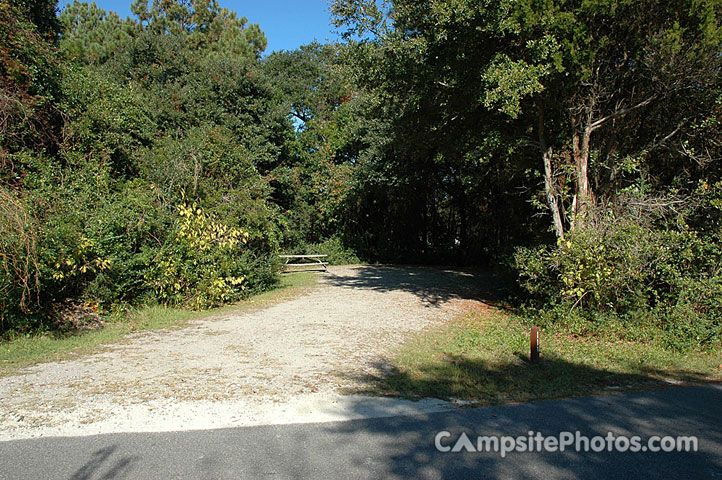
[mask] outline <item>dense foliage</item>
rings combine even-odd
[[[387,123],[375,155],[357,168],[362,172],[364,207],[384,205],[364,230],[375,237],[372,244],[394,258],[449,255],[466,262],[490,261],[505,264],[531,302],[536,320],[572,323],[587,335],[612,322],[647,336],[661,336],[673,346],[718,345],[722,336],[720,281],[721,254],[719,217],[721,64],[722,6],[719,1],[559,1],[555,0],[369,1],[336,0],[333,7],[338,26],[346,26],[361,84],[378,99],[373,114]],[[364,218],[360,209],[350,218]]]
[[[58,15],[47,0],[1,0],[0,11],[0,331],[51,327],[69,303],[100,311],[129,303],[158,302],[201,309],[229,302],[274,284],[279,251],[329,253],[333,262],[377,261],[504,265],[542,321],[567,323],[588,336],[601,326],[618,325],[627,335],[658,336],[677,348],[719,344],[722,337],[722,239],[720,146],[722,6],[718,0],[633,1],[629,0],[335,0],[330,10],[347,40],[342,44],[312,44],[262,57],[267,42],[261,28],[210,0],[135,2],[128,20],[77,0]]]
[[[63,35],[49,34],[24,5],[2,4],[10,13],[1,26],[10,32],[2,37],[4,102],[2,187],[2,270],[0,303],[3,330],[29,328],[59,320],[52,315],[63,304],[80,298],[97,310],[124,303],[152,301],[198,307],[218,305],[272,285],[275,280],[275,254],[280,244],[283,220],[272,200],[267,175],[283,159],[285,144],[294,133],[275,92],[262,71],[259,59],[267,41],[258,27],[211,2],[134,4],[137,19],[122,20],[91,5],[77,2],[67,7],[57,19]]]

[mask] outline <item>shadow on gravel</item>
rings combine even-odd
[[[418,296],[428,307],[438,307],[453,299],[467,299],[476,300],[489,305],[498,306],[503,297],[504,290],[492,273],[483,271],[447,269],[426,267],[362,266],[353,268],[353,273],[345,274],[331,272],[324,276],[324,281],[330,285],[366,289],[382,292],[404,291]]]

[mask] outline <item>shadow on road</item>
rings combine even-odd
[[[560,401],[545,401],[432,414],[415,417],[399,417],[328,424],[327,429],[342,445],[346,442],[352,443],[361,433],[377,442],[375,447],[384,452],[383,461],[375,465],[383,474],[377,477],[435,479],[494,478],[718,478],[722,473],[722,411],[718,408],[722,403],[722,387],[706,386],[579,398]],[[513,452],[502,458],[498,452],[439,452],[435,446],[435,436],[442,431],[450,432],[441,445],[452,447],[463,431],[476,447],[478,436],[497,436],[528,437],[529,432],[558,437],[561,432],[577,433],[590,439],[596,436],[605,437],[610,431],[615,435],[639,436],[644,446],[649,438],[681,435],[698,437],[699,451],[663,452],[628,452],[606,451],[576,451],[569,447],[563,452]],[[368,470],[370,458],[362,452],[348,452],[353,465],[349,472]]]
[[[466,479],[489,478],[519,479],[622,478],[719,478],[722,468],[722,387],[718,385],[700,386],[469,409],[456,409],[430,414],[313,424],[275,425],[214,430],[159,433],[115,434],[76,438],[47,438],[0,443],[0,478],[34,479],[38,478],[107,479],[119,478],[278,479],[362,478],[387,479]],[[510,452],[504,457],[494,451],[441,452],[434,446],[438,432],[448,432],[440,444],[451,447],[464,432],[476,447],[478,436],[528,437],[530,432],[558,438],[563,431],[588,438],[589,451],[576,451],[572,448],[559,451]],[[595,436],[606,438],[609,431],[615,436],[639,436],[642,446],[653,436],[694,436],[698,438],[698,451],[645,452],[591,451]]]
[[[614,392],[618,390],[653,389],[658,390],[555,401],[541,401],[411,417],[364,420],[327,425],[333,436],[349,442],[361,434],[380,442],[380,448],[385,454],[383,462],[378,462],[360,452],[350,452],[355,464],[349,471],[379,470],[379,478],[630,478],[641,476],[701,478],[722,477],[722,394],[718,385],[673,389],[668,381],[707,383],[705,372],[644,369],[641,373],[620,373],[572,362],[548,354],[541,363],[531,364],[524,353],[518,352],[515,360],[496,363],[444,353],[445,357],[414,372],[402,371],[392,364],[377,365],[375,370],[383,373],[377,376],[349,374],[349,379],[368,387],[356,393],[382,394],[409,398],[474,399],[475,404],[496,405],[533,400]],[[639,435],[645,443],[650,436],[696,435],[701,439],[700,452],[553,452],[513,453],[503,459],[495,452],[440,453],[434,446],[434,436],[443,429],[450,432],[453,440],[465,431],[474,440],[478,435],[525,436],[531,431],[551,435],[578,431],[586,437],[605,436],[611,430],[617,435]],[[447,270],[367,267],[354,276],[334,275],[327,280],[333,284],[387,292],[401,290],[413,293],[430,306],[437,306],[455,298],[478,300],[496,306],[504,293],[490,273]]]
[[[96,450],[91,454],[91,458],[70,477],[73,480],[86,480],[95,479],[106,480],[128,478],[129,474],[133,467],[133,464],[140,460],[140,456],[119,456],[115,455],[118,446],[112,445]]]

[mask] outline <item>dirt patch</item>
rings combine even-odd
[[[0,379],[0,440],[50,435],[71,435],[120,431],[155,431],[214,426],[299,422],[318,417],[318,408],[314,411],[308,405],[349,403],[337,395],[366,375],[383,375],[387,357],[410,333],[468,310],[486,307],[477,299],[487,279],[473,272],[434,269],[359,266],[355,267],[333,267],[321,275],[318,287],[299,297],[259,311],[235,313],[231,310],[215,318],[194,322],[185,329],[137,334],[124,343],[111,347],[109,351],[71,361],[44,364],[26,369],[22,374]]]

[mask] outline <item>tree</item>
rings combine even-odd
[[[54,4],[27,1],[29,2],[0,2],[0,182],[16,184],[22,175],[22,168],[14,154],[25,148],[54,149],[60,122],[56,104],[60,99],[60,72],[54,43],[57,38],[56,24],[54,14]]]
[[[596,194],[615,196],[624,185],[623,175],[619,175],[622,161],[690,134],[694,119],[704,115],[716,102],[714,84],[720,72],[720,7],[718,1],[654,2],[611,1],[508,0],[447,2],[434,0],[385,2],[337,0],[332,7],[339,26],[347,26],[346,37],[362,36],[359,48],[365,58],[357,64],[366,85],[383,93],[387,117],[395,121],[395,132],[406,136],[405,147],[415,150],[414,157],[444,159],[428,169],[438,171],[438,166],[450,165],[455,175],[469,165],[465,156],[480,148],[499,159],[499,152],[488,152],[489,143],[516,150],[506,158],[523,167],[527,160],[521,142],[539,152],[536,163],[543,172],[546,205],[558,238],[567,230],[583,224],[590,208],[596,204]],[[463,200],[463,182],[456,181],[449,194]],[[613,179],[604,173],[605,168],[615,172]]]
[[[315,42],[290,52],[276,52],[263,61],[264,71],[270,78],[296,128],[295,137],[288,145],[288,159],[274,171],[274,185],[276,198],[289,217],[288,234],[289,243],[301,242],[318,243],[340,233],[343,221],[341,207],[350,183],[350,176],[360,148],[364,120],[363,99],[358,89],[354,84],[344,60],[346,49],[340,45],[322,45]]]
[[[351,93],[350,81],[340,58],[343,48],[339,45],[313,43],[302,46],[297,50],[276,52],[263,61],[264,71],[273,78],[275,85],[285,100],[290,103],[290,112],[298,121],[306,123],[319,114],[327,116],[343,102],[348,100]]]
[[[590,159],[593,153],[599,156],[598,164],[609,167],[622,148],[629,154],[662,144],[682,134],[689,127],[688,118],[710,107],[708,90],[720,70],[719,48],[721,41],[719,19],[719,2],[666,2],[606,1],[527,1],[519,3],[520,34],[525,41],[531,42],[550,37],[558,47],[559,64],[542,82],[544,90],[535,95],[534,102],[538,118],[537,131],[541,155],[545,169],[545,189],[557,237],[563,237],[564,230],[559,209],[559,192],[555,190],[552,157],[563,157],[568,151],[574,168],[573,190],[567,215],[567,229],[583,224],[590,208],[595,204],[595,192],[591,182],[598,173],[590,171]],[[644,119],[658,116],[663,111],[669,125],[656,125],[657,130],[644,129]],[[596,182],[601,192],[606,187]]]
[[[273,285],[281,223],[266,176],[283,160],[283,151],[293,129],[258,60],[267,42],[259,27],[212,1],[135,3],[139,18],[124,20],[91,4],[75,2],[61,13],[62,36],[49,38],[50,27],[32,23],[37,11],[6,2],[0,4],[0,86],[2,90],[0,144],[1,175],[0,206],[9,213],[0,220],[0,330],[63,323],[58,305],[91,303],[106,307],[143,298],[204,308]]]
[[[414,245],[410,250],[427,252],[431,255],[453,255],[460,261],[487,259],[524,228],[532,214],[518,194],[510,193],[509,178],[523,178],[528,165],[522,151],[526,131],[521,119],[521,102],[542,89],[541,80],[549,71],[555,46],[540,42],[526,44],[515,32],[517,28],[510,2],[402,2],[383,3],[339,1],[333,7],[339,23],[350,26],[347,33],[364,38],[359,42],[349,41],[356,52],[355,62],[360,84],[373,92],[377,99],[376,115],[388,122],[389,128],[380,147],[378,169],[394,176],[387,180],[410,188],[408,199],[396,199],[400,212],[384,228],[402,237],[388,243]]]

